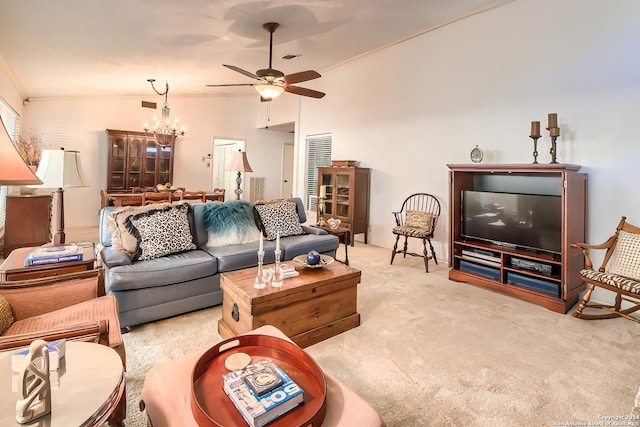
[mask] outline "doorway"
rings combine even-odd
[[[283,142],[282,147],[282,181],[280,195],[281,198],[289,198],[293,196],[293,179],[294,157],[294,145],[290,143]]]
[[[230,200],[235,198],[234,194],[237,187],[236,180],[236,172],[224,170],[231,160],[233,154],[239,150],[246,151],[245,140],[241,139],[223,138],[217,138],[213,137],[212,180],[212,188],[225,188],[226,200]],[[244,186],[245,182],[243,179],[241,190]]]

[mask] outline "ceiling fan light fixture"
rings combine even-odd
[[[254,86],[254,87],[261,97],[268,100],[273,100],[284,92],[284,88],[281,86],[270,84],[259,84]]]

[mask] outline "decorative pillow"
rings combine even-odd
[[[617,241],[608,273],[623,276],[640,282],[640,235],[626,232],[621,230],[618,235]]]
[[[154,259],[167,255],[197,248],[193,241],[189,220],[191,209],[190,204],[182,204],[178,205],[170,205],[163,209],[140,213],[129,217],[126,221],[129,232],[138,239],[138,248],[133,257],[133,261]]]
[[[15,321],[10,304],[1,294],[0,296],[0,335],[4,333]]]
[[[208,239],[207,246],[226,246],[251,242],[259,240],[259,231],[256,225],[253,213],[252,205],[250,202],[242,200],[231,200],[224,203],[217,201],[206,204],[203,209],[203,215],[204,223],[208,233]]]
[[[430,232],[432,225],[433,215],[432,213],[408,210],[406,214],[405,221],[405,227],[418,228],[424,229]]]
[[[107,226],[111,234],[112,247],[117,250],[125,253],[132,259],[137,249],[138,243],[137,238],[130,233],[126,225],[126,221],[130,216],[145,212],[165,209],[169,204],[165,203],[163,204],[152,204],[144,206],[129,206],[120,208],[109,213],[107,217]]]
[[[296,203],[290,200],[282,200],[277,202],[263,204],[255,203],[254,208],[259,218],[259,226],[267,240],[275,240],[278,234],[282,237],[294,235],[305,234],[301,226],[296,208]]]

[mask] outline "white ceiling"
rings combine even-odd
[[[25,0],[1,0],[0,5],[0,65],[12,76],[14,83],[25,98],[120,96],[146,96],[151,100],[157,100],[146,79],[156,78],[160,90],[169,81],[171,95],[198,95],[253,94],[253,88],[207,88],[206,84],[254,83],[250,78],[226,68],[221,64],[231,64],[252,72],[268,67],[269,35],[261,26],[266,22],[279,22],[281,27],[274,33],[273,67],[287,74],[312,69],[322,73],[360,55],[406,39],[450,22],[514,0],[271,0]],[[302,55],[292,60],[280,59],[287,54]],[[297,84],[314,89],[314,81]]]

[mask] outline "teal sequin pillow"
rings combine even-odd
[[[204,223],[208,234],[208,239],[207,246],[213,247],[218,246],[225,246],[253,242],[259,240],[259,231],[256,225],[253,214],[253,208],[250,202],[242,200],[230,200],[223,203],[217,201],[206,204],[203,210]]]

